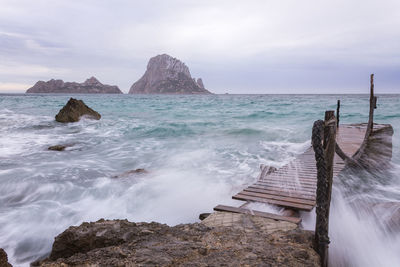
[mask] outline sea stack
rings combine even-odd
[[[52,79],[46,82],[42,81],[38,81],[35,85],[27,90],[26,93],[71,93],[75,94],[79,93],[88,94],[122,94],[122,91],[116,86],[107,85],[103,84],[93,76],[82,83],[70,82],[65,82],[62,80],[58,80]]]
[[[211,94],[204,86],[201,78],[197,79],[192,78],[188,67],[181,61],[166,54],[162,54],[154,57],[149,60],[146,71],[140,79],[131,86],[129,94]]]
[[[79,121],[82,116],[85,116],[92,119],[98,120],[102,117],[101,116],[100,114],[89,107],[81,100],[73,99],[75,98],[70,98],[70,99],[67,103],[59,112],[55,117],[56,121],[59,122],[65,123],[70,122],[75,122]]]

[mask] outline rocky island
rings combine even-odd
[[[27,90],[26,93],[72,93],[76,94],[77,93],[90,94],[94,93],[95,94],[122,94],[122,91],[116,86],[107,85],[103,84],[93,76],[82,83],[72,82],[65,82],[62,80],[56,79],[58,80],[52,79],[46,82],[42,81],[38,81],[35,85]]]
[[[210,92],[205,89],[203,82],[201,78],[197,79],[192,78],[188,67],[181,61],[166,54],[162,54],[154,57],[149,60],[146,71],[140,79],[132,85],[129,91],[129,94],[210,94]]]

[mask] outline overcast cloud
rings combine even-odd
[[[376,73],[376,92],[400,93],[400,0],[371,1],[367,0],[338,1],[311,0],[253,1],[191,1],[185,0],[159,1],[47,0],[0,0],[0,92],[23,92],[37,81],[54,78],[81,82],[91,76],[96,76],[102,83],[118,85],[124,93],[144,72],[149,58],[158,54],[167,53],[185,62],[194,77],[202,77],[207,89],[216,93],[368,93],[369,73]]]

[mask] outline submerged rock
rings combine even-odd
[[[56,145],[48,147],[48,150],[59,151],[64,151],[66,147],[65,145]]]
[[[69,122],[77,122],[83,116],[88,116],[89,118],[99,120],[102,116],[97,112],[87,106],[82,100],[78,100],[73,98],[70,98],[66,105],[63,107],[55,117],[56,121],[64,123]]]
[[[12,267],[12,266],[8,261],[8,257],[6,252],[1,248],[0,249],[0,267]]]
[[[207,219],[207,223],[182,224],[172,227],[158,223],[135,223],[124,220],[100,220],[96,222],[82,224],[76,227],[70,227],[58,236],[56,238],[49,258],[40,262],[40,266],[181,266],[300,266],[319,266],[319,258],[317,254],[312,248],[313,233],[293,227],[276,228],[276,221],[254,216],[245,215],[230,227],[218,226],[213,226],[212,220],[219,221],[211,215]],[[273,230],[267,231],[268,225],[275,225]]]
[[[148,171],[142,168],[138,168],[138,169],[131,170],[123,173],[119,175],[112,176],[112,178],[122,178],[130,176],[136,174],[144,174],[148,173]]]
[[[75,93],[73,94],[80,93],[84,93],[89,94],[93,93],[114,94],[122,94],[121,90],[116,86],[107,85],[103,84],[94,77],[91,77],[82,83],[72,82],[65,82],[62,80],[58,80],[52,79],[46,82],[42,81],[38,81],[35,85],[27,90],[26,93]]]
[[[192,78],[188,67],[181,61],[166,54],[162,54],[154,57],[149,60],[146,71],[140,79],[131,86],[129,93],[132,94],[210,94],[210,92],[204,88],[203,82],[200,78],[196,80]]]

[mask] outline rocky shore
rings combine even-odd
[[[96,222],[84,223],[79,226],[69,228],[56,237],[50,256],[45,260],[33,263],[34,266],[158,266],[319,266],[319,257],[312,247],[313,233],[299,229],[296,224],[268,219],[255,216],[222,212],[214,212],[200,223],[178,225],[173,227],[158,223],[136,223],[125,220],[100,220]]]

